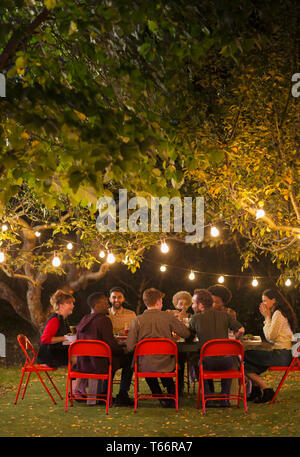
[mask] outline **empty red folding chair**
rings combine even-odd
[[[22,368],[22,373],[15,401],[15,404],[17,404],[18,399],[22,384],[25,373],[28,373],[27,380],[26,380],[22,396],[21,398],[23,399],[25,395],[29,380],[32,373],[36,373],[43,386],[47,392],[54,404],[56,403],[51,393],[44,382],[40,374],[44,372],[61,399],[63,398],[50,376],[49,373],[57,370],[57,368],[52,367],[42,364],[36,364],[35,362],[37,354],[28,338],[25,335],[21,334],[17,336],[18,342],[26,358],[25,364]]]
[[[240,400],[243,400],[245,413],[247,410],[247,405],[245,381],[244,366],[244,350],[243,346],[239,341],[232,339],[214,339],[206,342],[202,347],[200,353],[199,380],[197,402],[197,407],[199,410],[200,400],[200,391],[201,389],[202,407],[203,412],[205,415],[205,403],[209,400],[223,400],[238,399],[238,407],[240,404]],[[204,379],[235,379],[235,378],[239,379],[239,389],[238,394],[220,395],[216,395],[204,396]],[[203,368],[203,361],[204,357],[211,357],[214,356],[237,356],[237,367],[229,370],[210,371]],[[241,395],[241,387],[243,384],[243,395]]]
[[[134,399],[134,410],[136,411],[139,399],[155,398],[158,399],[173,399],[175,402],[176,410],[178,410],[178,349],[176,344],[172,340],[164,338],[151,338],[142,340],[136,345],[134,357],[135,368]],[[138,358],[142,356],[148,356],[151,355],[167,355],[174,356],[175,362],[175,371],[171,372],[140,372],[138,366]],[[139,394],[139,379],[142,378],[175,378],[175,394],[164,394],[152,396],[154,394]]]
[[[69,346],[68,361],[68,366],[67,383],[66,394],[65,411],[67,411],[69,400],[72,407],[74,398],[87,400],[87,397],[73,396],[72,387],[72,379],[79,378],[87,379],[108,380],[107,394],[102,394],[88,395],[88,399],[93,400],[104,401],[106,404],[106,414],[108,414],[110,403],[111,405],[112,375],[112,359],[111,350],[108,344],[99,340],[82,340],[78,339]],[[108,363],[108,369],[106,373],[90,373],[74,371],[72,368],[72,358],[78,356],[102,357],[107,359]]]
[[[293,358],[289,366],[288,367],[276,366],[272,366],[267,369],[275,372],[284,371],[284,373],[280,382],[270,403],[273,404],[285,380],[291,371],[292,372],[300,372],[300,347],[298,347],[297,350],[296,354]]]

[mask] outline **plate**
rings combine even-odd
[[[243,338],[242,341],[246,343],[256,344],[260,344],[262,341],[260,336],[254,336],[250,338]]]

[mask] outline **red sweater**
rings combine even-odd
[[[44,344],[50,344],[52,339],[56,334],[58,331],[60,324],[59,319],[56,317],[51,318],[49,321],[46,325],[42,335],[41,338],[41,343]]]

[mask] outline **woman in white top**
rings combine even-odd
[[[267,370],[271,366],[288,366],[292,359],[291,349],[292,345],[292,337],[297,329],[297,323],[296,316],[291,306],[278,290],[272,289],[268,289],[263,292],[262,297],[262,302],[259,309],[265,319],[263,329],[266,340],[274,345],[271,351],[257,350],[245,350],[245,369],[246,375],[250,378],[253,383],[252,392],[248,400],[253,400],[257,403],[264,403],[270,401],[273,397],[275,393],[273,389],[267,387],[266,383],[259,375]]]

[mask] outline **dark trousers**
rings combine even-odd
[[[124,391],[128,393],[130,389],[133,373],[132,362],[133,352],[130,352],[122,357],[122,368],[120,385],[119,392]],[[103,386],[100,393],[106,393],[107,391],[107,385],[108,385],[107,381],[103,381]],[[116,372],[116,371],[115,370],[112,374],[113,379]]]
[[[203,362],[203,366],[204,370],[214,371],[223,370],[229,370],[234,368],[234,364],[235,360],[234,357],[228,356],[218,356],[216,357],[204,357]],[[229,395],[232,383],[232,379],[221,379],[221,394]],[[204,391],[205,395],[209,395],[213,393],[210,388],[209,380],[204,380]]]
[[[124,361],[122,364],[123,368],[122,369],[120,385],[120,391],[124,391],[128,392],[130,389],[133,373],[132,362],[133,352],[130,352],[124,356]]]
[[[159,383],[158,378],[145,378],[148,385],[153,395],[154,394],[162,394],[162,391]],[[162,384],[167,390],[168,394],[175,394],[175,384],[173,379],[171,378],[160,378],[160,380]]]

